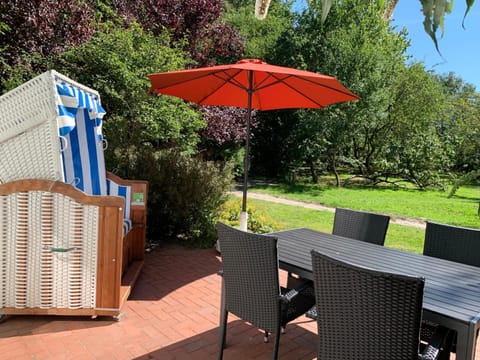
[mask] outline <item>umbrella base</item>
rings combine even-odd
[[[248,213],[246,211],[242,211],[240,217],[240,230],[247,232],[248,217]]]

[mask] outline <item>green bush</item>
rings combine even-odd
[[[143,168],[138,170],[149,179],[148,224],[148,237],[153,242],[161,242],[166,240],[179,239],[186,245],[197,247],[212,247],[216,239],[215,226],[220,208],[227,198],[226,193],[231,181],[230,170],[200,159],[191,157],[176,150],[165,150],[158,154],[156,159],[148,158],[138,164]]]
[[[248,221],[247,226],[248,230],[254,233],[267,233],[279,230],[281,226],[268,216],[265,208],[247,204]],[[241,202],[241,198],[231,198],[223,204],[219,217],[219,221],[231,226],[238,227],[240,223]]]

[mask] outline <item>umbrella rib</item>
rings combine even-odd
[[[268,72],[269,76],[270,76],[277,80],[264,86],[260,86],[255,88],[254,92],[264,89],[279,83],[284,83],[288,87],[299,94],[303,96],[317,105],[321,107],[327,106],[316,101],[309,96],[287,83],[285,80],[292,77],[296,77],[293,75],[288,75],[284,78],[281,79],[273,73]],[[301,77],[297,77],[297,78],[315,85],[332,90],[338,93],[341,93],[348,96],[352,96],[351,92],[346,92],[324,84],[318,83],[309,79]],[[353,95],[353,97],[358,98],[357,96]],[[263,81],[264,83],[266,79]]]
[[[198,103],[200,104],[207,99],[213,94],[223,87],[228,84],[231,84],[238,87],[246,92],[248,92],[248,88],[244,86],[237,80],[234,78],[243,70],[239,69],[235,72],[235,73],[231,75],[227,72],[224,70],[222,70],[216,73],[211,73],[210,75],[214,76],[223,81],[220,85],[208,94],[199,100]],[[224,74],[227,76],[225,77],[221,76],[218,74]]]

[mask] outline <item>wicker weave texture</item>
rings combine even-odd
[[[312,250],[312,261],[318,317],[317,319],[319,340],[318,359],[357,360],[418,359],[419,332],[421,319],[424,283],[423,279],[394,274],[389,274],[361,268],[335,260]]]
[[[2,160],[0,163],[0,183],[6,183],[14,180],[35,178],[42,179],[59,180],[63,181],[63,174],[56,123],[52,121],[48,121],[41,124],[19,135],[0,144],[0,154],[2,154]]]
[[[0,112],[1,116],[0,127],[0,143],[16,136],[48,120],[55,120],[56,114],[56,108],[54,90],[54,85],[51,72],[47,72],[2,95],[0,98]]]
[[[480,267],[480,230],[435,223],[431,222],[427,222],[423,254],[430,256],[466,264]]]
[[[371,243],[382,245],[384,244],[386,234],[389,223],[390,217],[385,215],[352,210],[340,208],[336,208],[332,233],[338,235]]]
[[[2,159],[0,166],[0,184],[15,180],[33,178],[59,180],[63,181],[63,170],[60,155],[60,144],[56,119],[57,113],[55,99],[54,83],[51,72],[47,72],[20,86],[0,97],[0,152]]]
[[[61,194],[39,191],[32,191],[0,196],[0,258],[2,262],[0,269],[0,307],[29,308],[40,308],[44,309],[59,308],[72,309],[95,308],[96,290],[98,220],[99,213],[98,207],[80,204]]]
[[[279,311],[280,301],[280,291],[278,275],[277,242],[276,238],[248,233],[231,228],[218,222],[217,229],[222,257],[223,279],[225,287],[225,300],[226,310],[262,329],[272,333],[277,333],[280,325]]]

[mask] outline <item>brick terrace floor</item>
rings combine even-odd
[[[185,359],[217,359],[217,346],[221,279],[216,273],[221,267],[220,258],[214,250],[195,250],[176,247],[158,248],[146,256],[145,265],[135,288],[123,309],[123,318],[117,322],[105,317],[94,319],[82,317],[34,316],[10,316],[0,325],[0,359],[140,359],[180,360]],[[268,344],[263,343],[263,333],[250,325],[230,315],[227,333],[227,347],[224,353],[224,359],[271,359],[273,347],[273,337]],[[316,359],[316,324],[305,317],[301,317],[287,326],[287,332],[281,337],[279,359]],[[281,278],[284,282],[286,274],[282,271]],[[480,360],[478,353],[475,359]]]

